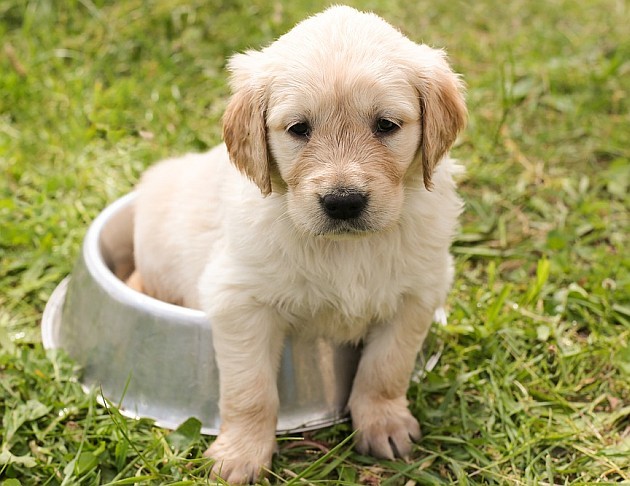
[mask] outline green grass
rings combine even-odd
[[[424,435],[409,463],[378,461],[354,453],[349,442],[336,446],[351,434],[347,424],[306,435],[306,440],[282,440],[270,482],[353,484],[581,484],[630,482],[630,255],[628,251],[630,156],[630,13],[625,1],[493,0],[443,2],[366,0],[356,6],[375,10],[416,40],[447,47],[455,67],[467,80],[470,124],[453,153],[469,168],[460,188],[467,205],[460,237],[454,245],[458,274],[449,302],[450,324],[433,330],[445,344],[440,364],[409,392],[411,407],[423,426]],[[41,345],[39,326],[42,310],[55,285],[70,272],[87,225],[105,205],[130,190],[145,166],[164,156],[211,147],[220,141],[220,118],[226,102],[225,58],[235,51],[267,43],[324,3],[202,0],[66,0],[3,0],[0,5],[0,411],[2,418],[0,462],[1,484],[206,484],[209,470],[201,455],[211,439],[199,435],[195,420],[173,433],[143,421],[132,421],[96,404],[97,389],[85,396],[77,382],[75,366],[63,356],[47,356]]]

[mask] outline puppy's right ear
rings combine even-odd
[[[228,67],[232,74],[230,82],[233,92],[223,117],[223,136],[232,163],[258,186],[264,196],[271,194],[270,161],[267,143],[265,115],[266,111],[266,98],[264,86],[259,79],[260,71],[254,72],[260,52],[251,51],[245,54],[237,54],[230,59]]]

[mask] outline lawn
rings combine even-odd
[[[452,153],[468,167],[460,188],[467,207],[455,245],[457,278],[448,303],[449,324],[432,331],[444,347],[439,364],[409,390],[410,407],[422,424],[424,436],[408,463],[379,461],[356,454],[347,439],[351,431],[347,424],[280,441],[270,483],[390,484],[601,484],[630,482],[630,256],[629,247],[630,115],[630,12],[626,1],[514,0],[444,1],[368,0],[351,5],[376,11],[416,41],[447,48],[454,67],[467,81],[470,122]],[[145,167],[164,156],[207,149],[220,141],[220,119],[228,97],[224,60],[233,52],[266,44],[307,15],[327,5],[320,1],[205,0],[1,0],[0,5],[0,412],[1,416],[0,485],[149,484],[207,484],[209,467],[201,455],[212,438],[200,436],[193,420],[176,432],[121,417],[115,408],[97,405],[98,388],[84,395],[76,378],[78,370],[65,356],[48,354],[42,349],[39,324],[44,305],[58,282],[70,272],[89,222],[108,204],[131,189]]]

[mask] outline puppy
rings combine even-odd
[[[146,173],[139,184],[135,210],[135,272],[130,281],[133,286],[159,299],[203,310],[210,318],[220,379],[221,432],[206,454],[215,461],[213,473],[234,484],[255,480],[270,463],[274,451],[278,397],[275,379],[285,335],[289,332],[312,333],[341,342],[363,342],[363,352],[348,404],[358,436],[357,451],[383,458],[408,457],[421,427],[407,408],[406,392],[417,354],[428,331],[434,311],[443,304],[452,280],[452,259],[448,251],[462,206],[452,178],[458,167],[446,155],[467,120],[462,84],[447,64],[444,52],[414,43],[377,16],[345,7],[334,7],[304,21],[265,49],[236,55],[229,62],[233,94],[222,120],[225,143],[204,154],[192,154],[160,163]]]

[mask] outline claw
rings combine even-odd
[[[379,458],[392,460],[398,457],[406,460],[410,457],[413,443],[421,438],[421,432],[419,424],[409,411],[404,401],[399,401],[398,403],[388,402],[381,402],[381,407],[362,404],[361,409],[354,409],[353,421],[355,426],[359,433],[356,449],[362,454],[369,454]]]

